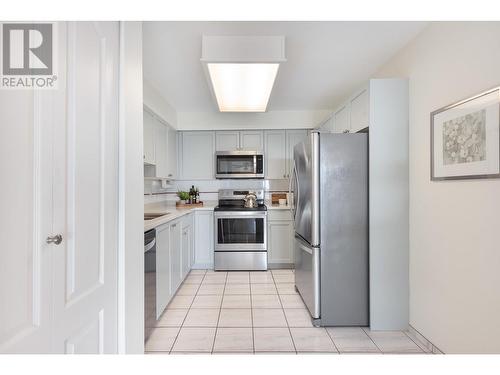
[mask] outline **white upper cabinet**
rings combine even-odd
[[[216,151],[232,151],[236,150],[240,148],[240,131],[216,131]]]
[[[216,140],[215,142],[215,132],[211,131],[188,131],[180,133],[179,144],[180,148],[179,152],[180,162],[180,174],[183,179],[201,180],[214,178],[214,157]]]
[[[334,117],[333,115],[329,118],[319,126],[319,130],[323,132],[331,132],[329,133],[335,132],[334,123]]]
[[[171,178],[173,179],[177,178],[178,173],[177,170],[177,132],[172,126],[167,126],[167,166],[166,173],[163,177]]]
[[[282,179],[286,178],[287,172],[287,160],[286,137],[286,130],[269,130],[264,132],[265,144],[265,161],[266,165],[265,169],[266,173],[266,178],[271,179]]]
[[[155,128],[154,117],[149,112],[145,111],[143,113],[143,153],[144,153],[143,157],[144,163],[151,164],[155,164],[155,145],[154,147]]]
[[[264,140],[263,131],[240,131],[240,149],[247,150],[256,150],[260,151],[264,150]]]
[[[154,114],[145,108],[143,111],[144,121],[144,164],[156,165],[156,177],[174,179],[177,177],[177,131]]]
[[[219,151],[250,150],[258,150],[260,151],[264,149],[264,138],[263,131],[216,131],[216,150]]]
[[[346,104],[337,110],[334,114],[334,133],[342,133],[346,131],[350,131],[349,116],[349,106]]]
[[[333,116],[319,127],[322,130],[332,129],[330,131],[337,133],[349,132],[354,133],[369,127],[370,117],[369,109],[370,105],[370,94],[369,85],[367,85],[362,89],[357,91],[345,102],[341,105],[333,112]]]
[[[299,143],[307,140],[308,134],[308,130],[304,129],[300,129],[296,130],[286,130],[286,141],[287,155],[286,157],[287,161],[286,174],[286,178],[290,178],[293,166],[294,154],[294,149],[295,145]]]
[[[156,167],[156,176],[161,177],[167,177],[168,163],[167,144],[168,130],[167,126],[162,123],[156,119],[154,119],[154,156]]]
[[[353,98],[350,103],[351,112],[350,115],[350,132],[356,132],[365,128],[369,126],[369,93],[368,88],[364,89]]]

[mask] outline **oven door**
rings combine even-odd
[[[215,251],[267,251],[267,212],[226,211],[218,211],[214,213],[215,223]]]
[[[216,155],[216,172],[215,177],[218,179],[231,178],[229,179],[238,178],[264,178],[263,159],[263,155],[250,151],[246,152],[242,150],[237,152],[218,152]]]

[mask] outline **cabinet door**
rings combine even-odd
[[[293,223],[290,221],[270,221],[268,225],[268,255],[269,263],[285,263],[289,264],[293,263]]]
[[[240,131],[240,148],[244,150],[255,150],[262,151],[264,148],[264,140],[263,131]]]
[[[290,178],[291,175],[291,171],[293,167],[293,152],[295,145],[299,143],[307,140],[308,132],[306,129],[301,129],[297,130],[286,130],[287,144],[287,161],[286,174],[286,178]]]
[[[204,211],[200,210],[195,212],[195,267],[200,268],[213,267],[214,231],[214,222],[213,211]]]
[[[286,140],[286,132],[283,130],[271,130],[269,131],[265,131],[265,151],[266,173],[266,178],[271,179],[282,179],[286,178],[287,172],[287,163]]]
[[[155,130],[154,117],[148,112],[144,110],[143,113],[143,150],[144,156],[143,154],[144,163],[151,164],[155,164],[155,153],[154,138]]]
[[[349,109],[347,105],[339,109],[334,115],[335,132],[338,133],[342,133],[347,130],[349,131],[350,130],[349,119]]]
[[[167,166],[166,173],[165,177],[172,178],[177,178],[177,132],[172,126],[167,126]]]
[[[170,224],[170,256],[171,262],[170,267],[171,281],[171,285],[172,293],[175,293],[182,281],[182,244],[181,225],[180,221],[175,221]]]
[[[239,138],[240,140],[240,133],[237,131],[216,131],[216,151],[234,151],[240,148]]]
[[[168,168],[167,165],[167,126],[155,118],[154,119],[154,124],[155,130],[154,135],[154,149],[156,169],[156,177],[166,177]]]
[[[170,226],[167,224],[157,227],[156,232],[156,316],[158,319],[169,302],[172,295],[170,268],[170,249],[169,251],[170,243]]]
[[[208,131],[195,131],[191,132],[181,132],[181,150],[180,154],[182,164],[181,169],[182,178],[195,180],[210,179],[214,179],[214,163],[215,141],[215,133]]]
[[[350,109],[351,107],[350,124],[350,128],[351,132],[356,132],[365,128],[369,126],[369,94],[368,89],[365,89],[354,98],[351,102]]]
[[[181,260],[182,265],[181,269],[182,271],[181,278],[184,279],[188,274],[191,267],[192,245],[192,225],[186,225],[188,226],[183,225],[182,230],[182,262]]]

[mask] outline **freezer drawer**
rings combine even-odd
[[[294,240],[295,264],[295,281],[297,289],[308,309],[312,317],[316,319],[320,317],[320,248],[311,247],[308,243],[296,235]]]

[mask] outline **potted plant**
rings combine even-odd
[[[177,194],[180,199],[181,204],[186,204],[186,200],[187,202],[189,199],[189,193],[185,191],[178,191],[178,193]]]

